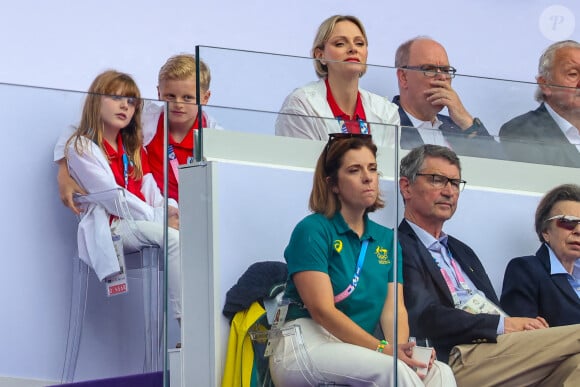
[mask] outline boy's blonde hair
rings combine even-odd
[[[196,59],[194,55],[188,54],[180,54],[170,57],[160,69],[158,77],[158,81],[159,85],[162,81],[169,80],[184,80],[192,77],[196,78]],[[200,89],[203,91],[208,91],[210,86],[211,76],[209,68],[206,63],[199,59],[200,71]]]

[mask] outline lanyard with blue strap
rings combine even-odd
[[[357,262],[357,265],[351,282],[344,291],[334,297],[334,302],[337,303],[349,297],[357,287],[359,280],[362,267],[364,262],[369,240],[367,239],[362,242],[361,248]],[[298,305],[303,308],[304,308],[303,302],[297,302],[286,299],[278,306],[274,320],[272,323],[271,330],[275,331],[285,323],[289,306],[292,304]],[[278,337],[269,338],[264,352],[264,356],[267,357],[271,355],[273,351],[273,347],[272,343],[273,341],[277,342],[281,336],[276,336]]]
[[[128,189],[129,177],[129,161],[124,144],[123,146],[123,153],[122,157],[123,165],[124,179],[125,189]]]
[[[361,134],[369,134],[368,126],[366,122],[359,118],[357,118]],[[346,128],[346,123],[342,118],[337,116],[336,118],[341,128],[342,133],[349,133],[347,127]]]
[[[351,283],[347,287],[347,288],[340,293],[334,296],[334,302],[337,303],[342,301],[351,295],[357,286],[360,277],[360,273],[363,265],[367,249],[369,241],[368,238],[362,242],[361,250],[357,261],[357,265]]]
[[[122,237],[117,233],[116,228],[117,226],[111,225],[111,232],[114,250],[119,266],[119,272],[105,279],[107,297],[122,294],[128,292],[128,285],[126,273],[126,267],[124,254]],[[129,176],[129,167],[131,163],[128,158],[124,144],[122,146],[123,153],[122,155],[124,184],[124,188],[128,190]],[[120,219],[116,216],[110,214],[110,223],[115,219]]]

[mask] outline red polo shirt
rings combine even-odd
[[[123,158],[124,151],[121,133],[119,133],[117,137],[117,146],[118,150],[116,152],[106,140],[103,143],[109,160],[109,164],[115,178],[116,183],[120,186],[125,188],[130,192],[134,194],[144,201],[146,200],[141,192],[142,183],[142,179],[137,180],[136,181],[132,175],[134,167],[132,162],[129,160],[128,177],[128,184],[126,187],[125,184]],[[147,162],[147,155],[142,147],[141,149],[141,155],[143,174],[149,173],[149,166]]]
[[[325,79],[325,82],[327,90],[327,100],[329,104],[331,110],[334,116],[341,121],[340,124],[345,125],[348,132],[351,133],[361,133],[360,123],[359,120],[366,121],[366,117],[363,105],[361,99],[360,92],[357,92],[357,98],[355,110],[354,114],[352,117],[343,112],[337,104],[332,94],[328,79]],[[366,125],[368,126],[369,133],[370,135],[370,125]]]
[[[160,190],[163,194],[163,181],[164,177],[163,160],[166,153],[164,149],[163,127],[164,117],[163,112],[159,118],[156,133],[150,143],[146,146],[148,154],[149,164],[152,173]],[[191,128],[181,142],[175,141],[169,132],[169,144],[173,146],[174,152],[179,165],[186,164],[189,157],[193,157],[194,147],[194,141],[193,130],[199,128],[197,117]],[[168,197],[178,201],[178,182],[171,167],[169,165],[168,188]],[[202,127],[207,127],[206,116],[202,115]]]

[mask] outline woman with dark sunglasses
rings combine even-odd
[[[554,188],[543,197],[538,206],[535,217],[535,230],[542,244],[534,256],[521,257],[512,259],[506,268],[501,299],[502,308],[509,314],[528,317],[542,316],[550,326],[580,324],[580,185],[564,184]]]
[[[298,325],[307,355],[301,357],[295,344],[301,341],[295,337],[284,336],[273,343],[273,354],[270,358],[270,369],[275,386],[345,385],[352,386],[392,386],[394,367],[393,352],[397,351],[398,386],[456,386],[451,369],[446,365],[435,360],[434,351],[426,354],[432,358],[421,361],[412,358],[414,343],[408,342],[409,332],[406,309],[403,301],[401,249],[393,255],[393,231],[372,221],[367,214],[385,206],[379,191],[379,175],[376,159],[377,148],[369,135],[346,133],[331,134],[328,143],[317,161],[309,204],[312,214],[300,221],[294,230],[284,254],[288,267],[289,276],[285,293],[279,326],[286,330]],[[386,340],[379,340],[373,334],[379,321]],[[393,345],[394,323],[398,323],[397,346]],[[426,368],[426,374],[420,377],[411,367]],[[399,271],[394,272],[393,263],[397,258]],[[398,300],[394,296],[394,286],[398,286]],[[399,316],[395,322],[394,310],[396,304]]]

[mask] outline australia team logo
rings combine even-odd
[[[390,264],[391,262],[388,256],[388,251],[387,249],[380,246],[376,246],[378,247],[375,250],[375,254],[377,257],[379,265],[380,264]]]
[[[342,250],[343,246],[343,242],[340,240],[335,240],[333,244],[333,246],[336,252],[340,254],[340,253]]]

